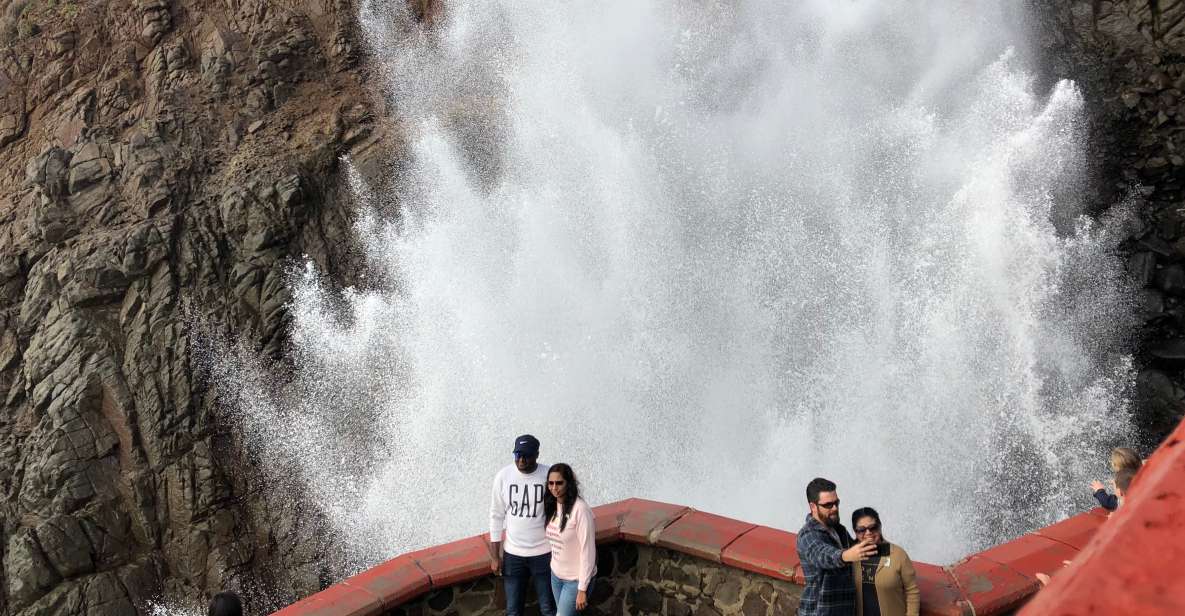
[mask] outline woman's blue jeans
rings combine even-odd
[[[573,616],[577,613],[576,604],[576,600],[579,589],[577,580],[564,580],[556,576],[552,572],[551,579],[551,585],[552,591],[556,604],[556,616]],[[586,597],[591,597],[593,582],[591,579],[586,592]]]

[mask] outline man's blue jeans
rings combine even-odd
[[[540,612],[544,616],[555,616],[556,609],[551,587],[550,553],[532,557],[523,557],[504,552],[502,571],[507,599],[507,616],[521,616],[526,602],[526,590],[529,583],[533,584],[538,600]]]

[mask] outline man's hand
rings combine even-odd
[[[586,591],[581,590],[578,591],[575,603],[576,610],[584,610],[588,604]]]
[[[491,568],[494,575],[499,576],[501,575],[501,571],[503,559],[502,552],[502,541],[490,542],[490,550],[493,563]]]
[[[1105,490],[1105,487],[1103,483],[1097,480],[1094,480],[1090,483],[1092,492],[1096,492],[1099,490]]]
[[[846,562],[856,562],[861,561],[876,554],[877,550],[877,545],[868,539],[865,539],[842,552],[842,560]]]

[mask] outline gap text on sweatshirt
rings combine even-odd
[[[507,465],[496,474],[493,483],[490,510],[490,542],[503,541],[504,552],[523,557],[537,556],[549,553],[550,549],[546,536],[543,502],[549,465],[539,463],[531,474],[522,473],[514,464]]]

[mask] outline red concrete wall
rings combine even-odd
[[[1064,561],[1076,556],[1107,518],[1101,510],[1095,510],[1025,535],[1013,541],[976,554],[946,567],[917,562],[924,615],[1002,614],[1015,609],[1040,588],[1034,573],[1058,571]],[[803,580],[795,549],[795,534],[690,509],[686,507],[640,499],[630,499],[595,507],[598,542],[626,541],[655,545],[756,573],[801,584]],[[375,616],[429,590],[479,578],[491,574],[492,565],[485,534],[424,550],[402,555],[277,612],[281,616]]]
[[[1126,505],[1112,516],[1097,508],[942,567],[916,561],[924,615],[985,616],[1013,612],[1037,593],[1020,614],[1024,616],[1104,614],[1185,615],[1185,583],[1177,571],[1185,564],[1185,421],[1153,455],[1136,478]],[[795,534],[670,504],[640,499],[629,499],[595,507],[598,543],[622,541],[655,545],[770,577],[802,584],[803,579],[795,548]],[[427,591],[490,575],[493,567],[485,534],[397,557],[275,613],[284,616],[376,616]],[[1054,575],[1049,588],[1039,592],[1038,572]]]
[[[1094,614],[1138,614],[1142,616],[1180,616],[1185,614],[1185,580],[1181,573],[1185,560],[1185,422],[1182,422],[1150,458],[1134,480],[1125,503],[1081,549],[1079,556],[1066,568],[1055,570],[1051,585],[1039,593],[1021,612],[1022,616],[1064,616]]]

